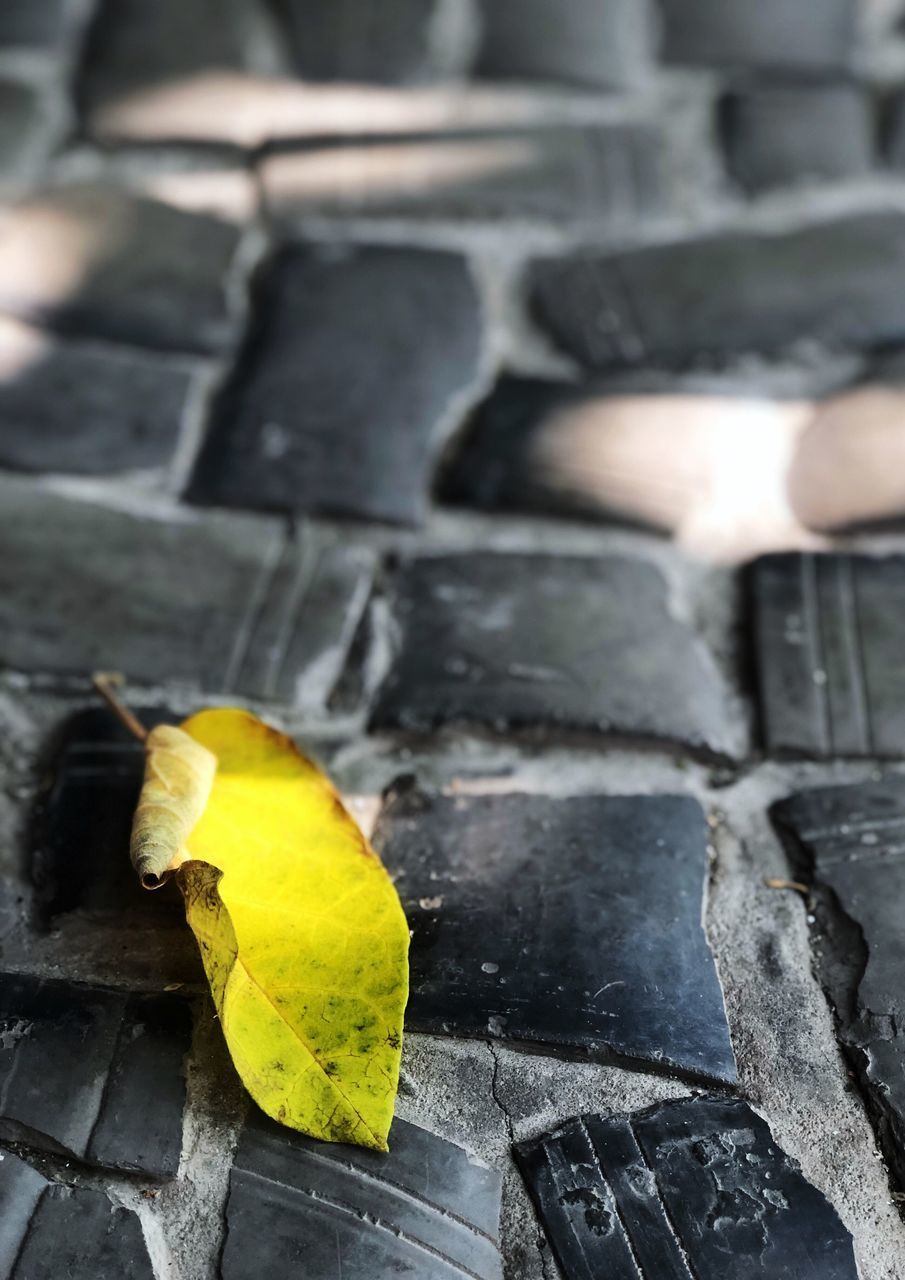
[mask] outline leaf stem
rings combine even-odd
[[[128,730],[141,742],[145,742],[148,736],[148,731],[126,705],[118,698],[113,690],[113,686],[123,684],[123,678],[121,674],[113,672],[97,672],[92,677],[93,686],[114,713]]]

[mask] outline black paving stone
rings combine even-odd
[[[441,138],[405,137],[283,154],[264,161],[261,171],[267,205],[279,224],[303,227],[305,218],[318,211],[494,221],[505,218],[546,221],[562,224],[635,228],[638,218],[661,215],[675,204],[676,184],[672,181],[665,134],[647,123],[452,134]],[[330,164],[336,176],[331,184],[323,178]]]
[[[408,1026],[433,1033],[493,1035],[632,1059],[728,1081],[735,1080],[735,1067],[720,986],[701,922],[703,893],[708,872],[707,827],[701,806],[687,797],[580,797],[561,799],[522,795],[464,798],[430,797],[409,790],[388,803],[379,821],[374,840],[398,885],[413,932]]]
[[[805,1180],[796,1164],[775,1145],[768,1126],[745,1102],[701,1097],[666,1103],[628,1117],[587,1116],[570,1122],[552,1135],[516,1147],[516,1156],[566,1280],[724,1280],[857,1280],[852,1240],[826,1198]]]
[[[874,155],[872,107],[864,90],[853,84],[778,84],[766,83],[729,94],[722,107],[723,126],[730,172],[743,187],[752,192],[811,181],[840,181],[862,175],[872,168]]]
[[[226,1213],[228,1235],[221,1265],[222,1280],[245,1280],[252,1273],[291,1275],[304,1259],[304,1274],[312,1280],[386,1280],[403,1274],[426,1280],[500,1280],[502,1273],[498,1247],[501,1177],[483,1165],[452,1144],[400,1119],[391,1128],[389,1156],[351,1147],[313,1142],[277,1125],[255,1110],[243,1131],[231,1176]]]
[[[236,228],[211,216],[193,214],[103,183],[81,183],[44,190],[19,203],[0,228],[0,311],[81,338],[97,338],[160,349],[211,354],[230,346],[238,328],[228,301],[228,284],[241,238]]]
[[[0,466],[23,471],[97,475],[152,468],[164,469],[172,462],[192,384],[192,369],[182,360],[112,346],[56,339],[14,322],[0,322],[0,361],[18,372],[0,381]]]
[[[810,0],[805,4],[790,4],[785,0],[760,0],[755,5],[746,0],[661,0],[665,20],[664,51],[668,61],[743,69],[785,70],[812,73],[846,69],[853,62],[856,46],[858,13],[856,0]]]
[[[478,378],[481,349],[481,309],[466,263],[459,255],[390,248],[369,248],[338,255],[308,247],[283,253],[265,279],[258,305],[261,324],[220,407],[189,492],[194,501],[249,508],[305,511],[417,524],[424,513],[432,467],[448,417]]]
[[[56,50],[62,43],[69,29],[68,12],[68,0],[4,0],[0,10],[0,49]]]
[[[0,662],[17,670],[81,676],[97,670],[119,670],[137,682],[177,681],[196,689],[296,703],[306,702],[310,675],[322,684],[338,678],[366,601],[371,575],[371,555],[358,549],[287,536],[281,523],[212,516],[175,523],[141,518],[34,491],[25,481],[0,478],[0,532],[6,555],[0,561]]]
[[[440,0],[332,0],[327,6],[318,0],[272,0],[273,7],[285,24],[296,69],[303,78],[315,81],[360,81],[393,84],[417,83],[434,79],[442,69],[442,51],[434,33],[439,18]]]
[[[243,34],[235,4],[219,0],[102,0],[89,30],[77,84],[77,95],[85,111],[158,85],[176,82],[205,72],[239,70],[244,67]]]
[[[835,1013],[837,1034],[863,1084],[887,1156],[900,1180],[905,1179],[905,949],[901,925],[901,906],[905,892],[905,778],[893,776],[853,786],[824,788],[797,794],[773,807],[772,816],[787,844],[797,875],[816,884],[810,902],[815,920],[815,948],[820,976]]]
[[[151,894],[140,887],[128,856],[132,822],[144,774],[145,756],[144,749],[106,707],[92,707],[67,718],[47,770],[49,785],[41,799],[32,834],[32,873],[40,906],[47,918],[79,909],[97,917],[111,917],[137,928],[172,924],[183,930],[185,926],[182,898],[173,882]],[[138,714],[146,725],[179,720],[162,711]]]
[[[400,636],[396,658],[380,690],[372,716],[372,726],[422,732],[449,723],[468,723],[498,731],[516,730],[567,731],[681,743],[706,755],[732,754],[738,744],[726,714],[722,682],[711,657],[690,629],[670,613],[666,582],[653,566],[631,558],[490,554],[457,554],[415,559],[404,564],[391,585],[392,607]]]
[[[593,368],[660,363],[665,367],[682,367],[701,359],[750,352],[777,353],[805,340],[833,347],[869,348],[905,338],[905,294],[898,286],[899,273],[905,268],[905,218],[893,212],[854,215],[787,232],[726,234],[602,255],[589,252],[536,263],[532,275],[532,300],[537,317],[568,352]]]
[[[767,751],[777,755],[898,757],[905,754],[905,668],[901,659],[905,640],[905,558],[837,555],[775,555],[757,561],[750,572],[761,720]]]
[[[653,30],[652,15],[646,4],[633,0],[611,0],[604,6],[596,0],[479,0],[481,31],[477,66],[478,74],[494,79],[562,81],[597,87],[628,88],[643,79],[650,63]]]
[[[905,92],[900,91],[891,95],[887,104],[882,132],[882,149],[884,158],[890,167],[897,171],[905,170]]]
[[[8,1140],[22,1140],[108,1168],[138,1171],[159,1177],[175,1177],[180,1160],[185,1089],[183,1063],[191,1038],[190,1006],[178,996],[136,995],[19,975],[0,975],[0,1131]]]
[[[122,1280],[155,1280],[138,1215],[130,1210],[114,1206],[103,1193],[83,1188],[76,1189],[55,1185],[22,1160],[5,1152],[0,1163],[0,1205],[3,1209],[0,1230],[0,1280],[59,1280],[64,1276],[77,1280],[112,1277]]]

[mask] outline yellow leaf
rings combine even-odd
[[[160,725],[151,730],[146,739],[146,759],[144,780],[133,824],[130,848],[132,864],[145,888],[159,888],[186,858],[185,841],[204,811],[209,797],[217,765],[216,757],[181,729],[168,725]]]
[[[262,1109],[277,1120],[314,1137],[386,1150],[398,1082],[404,1010],[408,992],[408,928],[393,883],[323,773],[287,738],[242,710],[207,710],[185,721],[182,731],[216,757],[217,767],[206,808],[186,841],[189,860],[178,871],[189,923],[196,935],[229,1050],[245,1086]]]

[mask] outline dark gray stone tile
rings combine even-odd
[[[413,932],[408,1027],[429,1032],[503,1037],[629,1059],[733,1082],[736,1073],[721,990],[701,921],[704,890],[708,873],[707,824],[699,803],[685,796],[551,798],[521,794],[485,797],[430,797],[408,790],[393,798],[381,814],[374,840],[399,889]]]
[[[274,8],[285,24],[296,69],[303,78],[314,81],[360,81],[393,84],[417,83],[434,79],[444,71],[442,49],[434,33],[439,23],[441,0],[332,0],[327,6],[318,0],[271,0]]]
[[[421,732],[449,723],[468,723],[497,731],[526,730],[577,732],[682,744],[707,756],[731,755],[739,746],[728,716],[722,683],[711,656],[688,626],[671,614],[665,580],[653,566],[636,559],[483,553],[424,557],[405,562],[391,584],[391,605],[399,635],[397,656],[378,694],[371,726]]]
[[[776,755],[897,757],[905,754],[905,671],[901,658],[905,635],[905,558],[837,555],[778,555],[762,558],[751,567],[750,578],[761,720],[766,749]]]
[[[77,96],[83,110],[87,112],[150,87],[176,82],[205,72],[239,70],[245,66],[242,29],[233,0],[138,0],[102,0],[90,26],[77,81]]]
[[[264,281],[258,305],[259,326],[221,403],[189,490],[192,500],[236,507],[303,511],[416,524],[424,514],[434,461],[451,414],[477,381],[481,354],[481,308],[465,260],[454,254],[391,248],[368,248],[342,253],[306,248],[289,250],[276,260]]]
[[[192,1041],[189,1004],[177,996],[136,995],[7,973],[0,978],[0,1132],[9,1140],[20,1140],[108,1168],[138,1171],[159,1177],[175,1177],[180,1160],[185,1089],[183,1062]]]
[[[314,686],[326,692],[339,675],[367,600],[372,569],[372,554],[357,548],[288,536],[280,523],[214,516],[175,523],[135,516],[36,491],[22,480],[0,479],[0,534],[6,554],[0,561],[0,663],[20,671],[82,676],[97,670],[119,670],[138,683],[178,682],[194,689],[305,704]]]
[[[761,0],[755,5],[746,0],[661,0],[665,20],[664,49],[668,61],[721,67],[789,70],[810,73],[845,69],[851,65],[856,50],[858,19],[856,0],[810,0],[805,4],[789,4],[784,0]]]
[[[905,92],[900,91],[891,95],[887,103],[882,130],[882,150],[885,161],[893,169],[897,171],[905,170]]]
[[[478,74],[494,79],[555,80],[608,88],[629,88],[643,79],[650,63],[653,38],[653,15],[646,2],[635,0],[611,0],[604,6],[593,0],[479,0],[481,32],[477,65]]]
[[[781,84],[766,82],[729,94],[723,103],[722,120],[728,167],[734,178],[751,193],[812,181],[841,181],[870,172],[874,159],[874,124],[872,107],[864,88],[851,83]]]
[[[371,142],[356,142],[278,154],[265,159],[260,169],[268,209],[280,225],[299,226],[314,212],[368,213],[389,216],[415,215],[456,221],[513,218],[554,222],[558,225],[636,228],[637,220],[664,214],[677,203],[678,185],[673,181],[666,134],[650,123],[633,123],[452,134],[442,137],[402,137]]]
[[[106,707],[96,706],[73,714],[61,727],[47,771],[47,787],[39,797],[32,829],[32,877],[41,914],[47,918],[73,911],[85,911],[94,919],[113,919],[134,929],[172,925],[184,932],[185,918],[181,896],[174,882],[151,894],[140,887],[128,856],[131,828],[144,774],[145,754],[141,745]],[[179,720],[162,711],[137,712],[146,725]]]
[[[869,348],[905,338],[905,295],[896,285],[905,262],[905,218],[895,213],[864,213],[780,233],[726,233],[610,254],[584,253],[534,264],[530,290],[536,316],[565,350],[593,369],[646,364],[684,367],[702,359],[721,358],[745,352],[773,354],[805,341],[839,348]]]
[[[3,1216],[0,1231],[0,1280],[57,1280],[61,1277],[117,1277],[121,1280],[154,1280],[154,1272],[147,1251],[140,1221],[133,1211],[115,1206],[99,1191],[55,1185],[18,1157],[5,1152],[0,1163],[0,1204]]]
[[[222,1280],[245,1280],[250,1273],[291,1274],[303,1258],[305,1274],[313,1280],[386,1280],[403,1274],[430,1280],[501,1280],[502,1272],[498,1248],[501,1177],[452,1144],[400,1119],[391,1128],[389,1155],[380,1155],[358,1148],[313,1142],[271,1121],[255,1109],[243,1131],[231,1176],[226,1215],[228,1232],[221,1267]]]
[[[239,245],[239,230],[215,218],[192,213],[103,184],[81,183],[48,189],[31,196],[4,214],[0,227],[0,311],[82,338],[98,338],[160,349],[210,354],[230,347],[238,326],[229,304],[227,286]]]
[[[773,807],[772,818],[785,839],[797,875],[814,884],[809,902],[818,970],[835,1015],[837,1034],[866,1093],[869,1108],[888,1159],[900,1181],[905,1179],[905,946],[901,925],[901,906],[905,892],[905,777],[892,776],[853,786],[823,788],[795,795]]]
[[[768,1125],[743,1101],[699,1097],[671,1102],[625,1117],[588,1116],[570,1122],[557,1132],[516,1148],[516,1156],[566,1280],[690,1280],[821,1280],[857,1280],[852,1240],[826,1198],[805,1180],[796,1164],[774,1144]]]
[[[165,469],[173,460],[192,383],[192,366],[183,360],[123,348],[54,337],[14,321],[0,320],[0,365],[11,372],[0,381],[0,466],[23,471],[97,475],[152,468]]]
[[[5,0],[0,9],[0,49],[56,50],[62,43],[70,30],[69,13],[70,7],[66,0]]]
[[[33,85],[9,80],[0,80],[0,182],[3,188],[14,187],[35,178],[49,153],[53,135],[48,111],[41,91]]]

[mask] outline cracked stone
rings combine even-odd
[[[433,138],[404,137],[279,153],[264,159],[259,170],[268,207],[278,223],[301,228],[313,212],[377,213],[386,216],[414,214],[435,218],[489,220],[520,218],[576,225],[637,227],[637,219],[662,214],[675,204],[676,186],[671,180],[667,138],[658,128],[637,122],[464,134]],[[606,176],[617,170],[626,176],[616,185]]]
[[[121,1277],[125,1280],[155,1280],[140,1221],[134,1211],[114,1205],[103,1192],[54,1184],[20,1158],[7,1152],[0,1157],[0,1201],[3,1207],[3,1228],[0,1234],[0,1280],[57,1280],[61,1277]]]
[[[652,60],[653,22],[647,6],[634,0],[612,0],[603,7],[595,0],[479,0],[480,39],[477,66],[478,74],[494,79],[565,81],[594,87],[625,89],[633,87],[645,78]]]
[[[816,883],[812,897],[816,953],[821,979],[835,1013],[838,1036],[862,1082],[881,1142],[900,1180],[905,1179],[905,957],[901,925],[901,904],[905,889],[905,778],[891,776],[867,783],[802,792],[774,806],[771,814],[790,852],[797,875]]]
[[[410,84],[434,80],[447,69],[441,20],[442,0],[332,0],[328,6],[317,0],[271,0],[288,30],[290,48],[298,75],[309,81],[339,80],[393,84]]]
[[[784,0],[761,0],[755,5],[746,0],[663,0],[662,7],[665,21],[664,50],[667,61],[709,66],[809,73],[845,70],[850,67],[857,44],[857,0],[811,0],[805,5],[790,5]]]
[[[687,797],[575,797],[563,800],[522,794],[484,797],[427,796],[415,790],[403,790],[383,808],[374,841],[396,882],[413,931],[408,1026],[428,1032],[505,1037],[629,1059],[727,1081],[735,1080],[735,1067],[721,990],[701,921],[708,867],[707,826],[699,803]]]
[[[338,680],[369,592],[374,557],[367,550],[287,535],[282,523],[213,515],[173,523],[135,516],[36,490],[21,480],[0,479],[0,528],[6,553],[0,564],[0,661],[15,670],[78,675],[116,669],[139,683],[178,682],[191,688],[310,706]]]
[[[216,218],[190,213],[103,183],[77,183],[38,192],[0,214],[0,310],[29,323],[39,323],[65,334],[167,350],[215,354],[231,346],[238,329],[228,301],[228,282],[235,263],[240,237],[236,228]]]
[[[586,251],[533,264],[530,293],[537,318],[565,350],[590,368],[604,369],[645,364],[677,368],[745,353],[775,354],[804,341],[842,349],[873,348],[905,339],[905,294],[897,287],[901,270],[905,269],[905,217],[899,214],[869,212],[778,232],[723,232],[694,239],[609,253]]]
[[[193,381],[192,366],[184,360],[94,343],[58,339],[18,322],[0,319],[0,367],[11,372],[0,381],[0,464],[21,471],[97,475],[168,466],[173,459]]]
[[[750,573],[761,719],[767,750],[775,755],[896,757],[905,755],[905,671],[900,660],[905,637],[905,558],[837,555],[774,555],[757,560]]]
[[[423,517],[434,464],[450,416],[478,379],[481,350],[481,308],[465,259],[456,254],[392,248],[366,248],[345,253],[307,247],[283,252],[265,278],[258,314],[260,325],[224,397],[189,489],[192,500],[226,506],[311,512],[415,524]]]
[[[32,875],[41,909],[47,918],[80,909],[95,918],[111,917],[136,929],[171,925],[184,932],[185,918],[181,895],[173,881],[151,894],[141,888],[128,857],[132,822],[144,775],[145,757],[144,748],[106,707],[97,706],[75,713],[63,725],[48,772],[48,788],[38,803],[38,812],[33,827]],[[135,712],[148,727],[177,719],[163,711]]]
[[[185,1087],[183,1063],[191,1042],[190,1006],[178,996],[137,995],[8,973],[0,977],[0,1133],[9,1141],[21,1141],[107,1168],[136,1171],[167,1179],[176,1175],[180,1161]]]
[[[857,1280],[852,1240],[826,1198],[804,1179],[797,1165],[774,1144],[768,1125],[743,1101],[699,1097],[662,1104],[631,1116],[587,1116],[570,1122],[555,1133],[515,1147],[516,1157],[566,1280],[687,1280],[691,1274],[700,1280],[795,1280]]]
[[[448,723],[468,723],[499,731],[536,729],[609,734],[648,741],[680,743],[707,756],[730,756],[738,745],[726,710],[724,689],[712,657],[689,628],[670,612],[666,582],[654,567],[635,559],[481,553],[416,558],[404,564],[391,585],[392,609],[400,635],[397,655],[372,712],[372,728],[426,731]]]
[[[458,1147],[398,1118],[391,1131],[388,1156],[357,1148],[311,1141],[271,1121],[255,1109],[243,1130],[232,1172],[226,1210],[227,1236],[221,1267],[222,1280],[245,1280],[250,1273],[289,1274],[304,1257],[305,1275],[313,1280],[388,1280],[404,1273],[439,1280],[501,1280],[502,1270],[498,1246],[501,1176]]]

